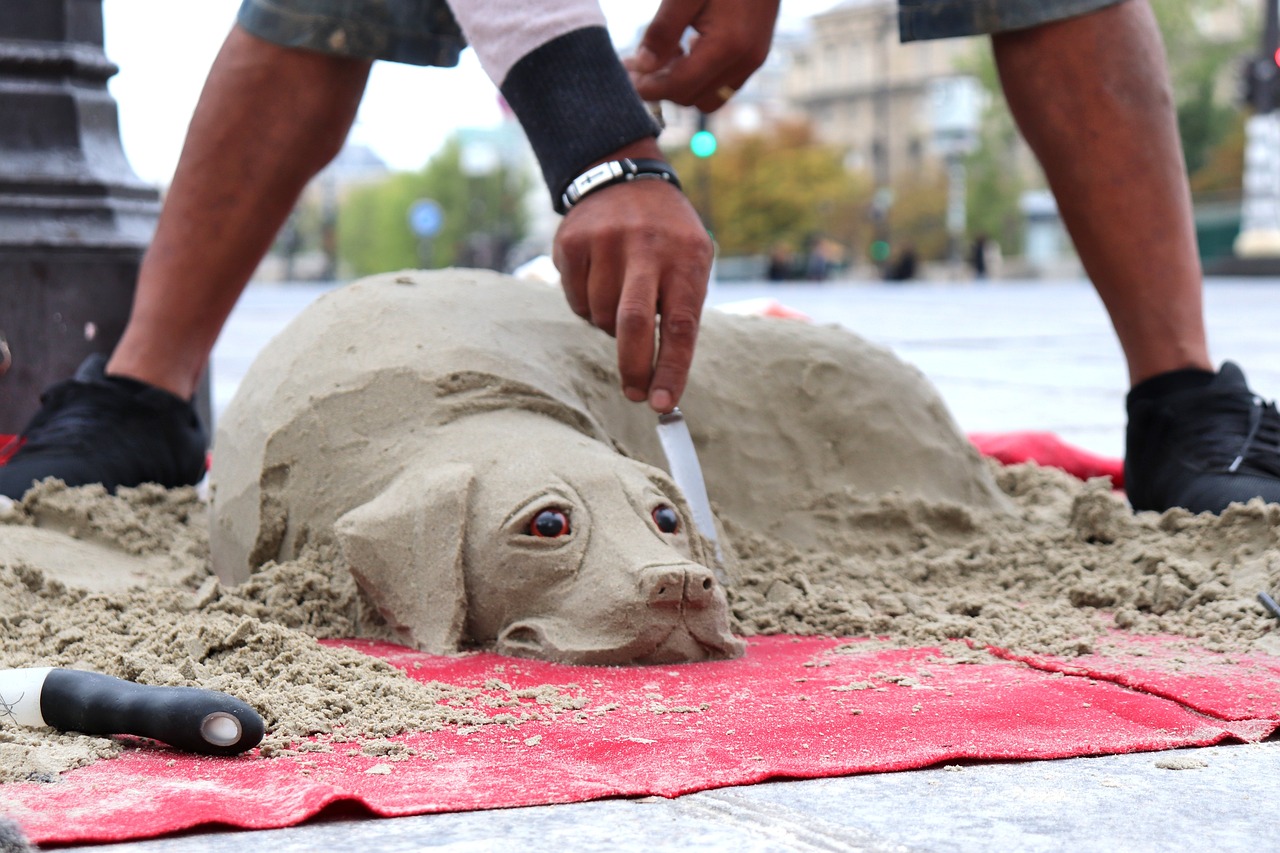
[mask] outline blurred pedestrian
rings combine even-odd
[[[987,261],[988,245],[988,238],[985,233],[979,232],[970,245],[969,264],[976,279],[983,279],[987,278],[988,265]]]
[[[766,276],[767,280],[777,282],[790,280],[794,275],[794,259],[790,248],[784,244],[779,243],[774,246],[770,253]]]
[[[885,267],[884,280],[891,282],[903,282],[915,279],[917,275],[918,257],[916,250],[913,244],[908,243],[903,245],[895,258]]]

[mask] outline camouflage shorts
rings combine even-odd
[[[237,21],[250,33],[277,44],[329,53],[421,65],[454,66],[466,42],[445,0],[244,0]],[[899,0],[899,29],[903,42],[1010,31],[1084,14],[1116,3],[1122,0]]]
[[[1122,0],[898,0],[900,37],[902,42],[995,33],[1029,28],[1041,24],[1085,14],[1118,3]]]
[[[456,65],[466,42],[447,4],[442,0],[244,0],[238,15],[238,24],[253,35],[276,44],[334,54],[419,65],[451,67]]]

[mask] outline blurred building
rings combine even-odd
[[[1260,19],[1258,0],[1221,0],[1217,4],[1195,10],[1195,26],[1198,33],[1210,42],[1221,43],[1233,41],[1245,36]]]
[[[884,187],[901,175],[918,174],[930,164],[941,165],[933,149],[934,130],[930,107],[931,93],[937,81],[963,74],[965,60],[972,61],[975,47],[973,39],[952,39],[901,44],[898,37],[897,8],[895,0],[848,0],[810,19],[808,36],[790,44],[784,94],[794,108],[808,118],[820,140],[846,149],[848,167],[867,170]]]
[[[775,36],[769,57],[747,82],[723,107],[707,117],[708,126],[718,137],[727,139],[737,135],[762,133],[782,122],[806,119],[805,111],[788,97],[788,79],[791,53],[807,40],[808,34],[801,32],[780,30]],[[667,147],[685,146],[698,128],[698,111],[665,102],[662,106],[663,131],[660,142]],[[634,46],[623,51],[623,56],[634,50]]]
[[[461,147],[461,168],[469,180],[487,177],[501,170],[508,180],[527,184],[522,197],[485,199],[478,196],[473,198],[467,214],[477,218],[456,261],[460,266],[473,266],[507,271],[541,254],[550,254],[552,242],[559,218],[551,208],[539,165],[523,130],[509,106],[499,98],[503,118],[497,126],[483,128],[465,127],[456,131]],[[486,229],[479,226],[486,203],[517,203],[521,209],[520,216],[526,224],[523,240],[516,242],[515,212],[498,210],[496,224]]]
[[[271,252],[261,262],[254,275],[255,280],[263,281],[334,280],[339,274],[337,267],[337,220],[339,204],[343,195],[352,188],[381,180],[391,173],[389,167],[369,146],[348,141],[333,160],[306,186],[289,218],[281,228]]]

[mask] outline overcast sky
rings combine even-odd
[[[150,183],[167,183],[177,162],[184,134],[205,76],[235,16],[240,0],[202,0],[193,3],[168,0],[103,0],[106,53],[122,70],[109,84],[120,110],[121,131],[127,155],[139,176]],[[499,119],[496,93],[470,50],[465,52],[457,69],[430,69],[377,62],[352,137],[370,146],[395,169],[417,170],[457,127],[494,125]],[[650,0],[602,0],[615,43],[628,45],[658,5]],[[837,0],[783,0],[785,25],[799,26],[805,17],[833,6]]]

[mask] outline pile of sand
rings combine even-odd
[[[1016,510],[1006,515],[892,496],[876,500],[825,494],[803,509],[814,518],[818,546],[804,550],[725,519],[738,565],[729,596],[736,632],[881,636],[907,646],[960,637],[1021,652],[1090,653],[1099,635],[1117,625],[1139,634],[1176,633],[1215,650],[1280,652],[1273,619],[1255,601],[1259,590],[1280,588],[1280,506],[1257,503],[1230,509],[1219,518],[1176,511],[1135,516],[1103,483],[1082,484],[1056,471],[1023,466],[999,470],[997,480]],[[239,696],[262,711],[270,731],[263,747],[268,756],[297,749],[310,734],[324,735],[318,745],[445,726],[486,724],[490,717],[470,710],[477,688],[415,682],[388,665],[346,649],[322,646],[316,639],[351,636],[368,612],[352,582],[326,553],[311,552],[265,570],[237,589],[222,588],[209,572],[206,507],[193,490],[128,489],[113,497],[96,487],[70,489],[45,484],[17,505],[0,501],[0,667],[79,666],[146,683],[207,687]],[[0,726],[0,781],[52,780],[59,772],[117,752],[117,741]],[[572,691],[542,690],[534,713],[504,684],[485,685],[486,701],[522,709],[499,718],[505,724],[590,709]]]
[[[418,683],[381,661],[347,649],[322,647],[316,639],[352,637],[364,606],[350,578],[323,555],[308,553],[285,565],[272,565],[233,591],[223,589],[208,570],[207,509],[194,490],[145,487],[110,496],[100,487],[72,489],[49,484],[30,491],[22,503],[0,511],[0,668],[59,666],[89,669],[148,684],[203,687],[235,695],[261,711],[268,728],[263,755],[285,753],[311,734],[333,735],[333,742],[459,725],[517,723],[583,707],[580,699],[554,691],[540,691],[532,712],[519,691],[500,685],[485,685],[486,704],[519,707],[519,713],[494,718],[471,709],[479,690],[438,683]],[[0,782],[23,780],[51,781],[57,773],[119,752],[117,741],[0,726]]]

